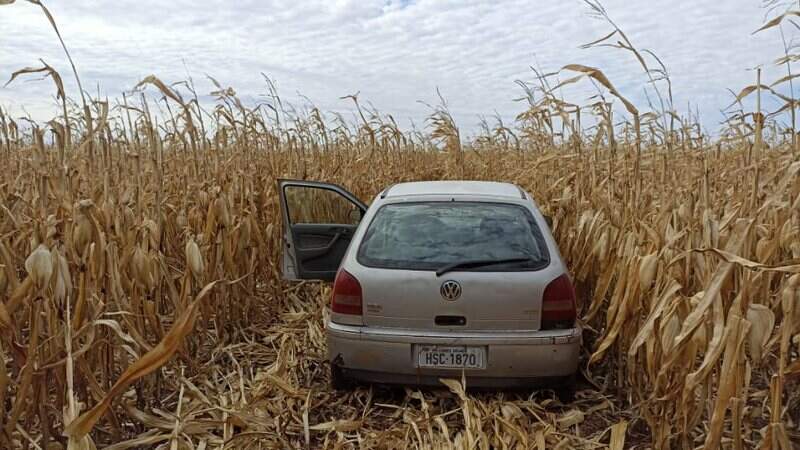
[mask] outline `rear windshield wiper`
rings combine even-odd
[[[473,268],[481,267],[499,264],[525,262],[530,262],[534,259],[530,257],[514,257],[516,258],[496,259],[470,260],[452,263],[446,265],[440,268],[436,271],[436,275],[439,276],[456,269]]]

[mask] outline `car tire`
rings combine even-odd
[[[331,365],[330,376],[330,382],[331,386],[334,390],[341,391],[347,391],[352,390],[353,384],[349,378],[345,376],[340,367],[335,365]]]
[[[560,402],[565,404],[570,403],[575,400],[576,384],[576,377],[574,374],[563,379],[563,380],[554,390],[556,396]]]

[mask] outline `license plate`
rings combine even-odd
[[[452,346],[424,345],[417,346],[417,347],[417,359],[418,367],[435,368],[450,368],[483,369],[486,367],[486,347]]]

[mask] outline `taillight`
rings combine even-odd
[[[573,328],[576,320],[576,301],[574,288],[568,276],[565,274],[560,276],[548,284],[544,291],[542,303],[541,329],[545,330],[552,329],[562,329]]]
[[[362,292],[361,287],[357,279],[345,270],[340,269],[335,278],[332,293],[331,310],[336,313],[355,315],[362,315]]]

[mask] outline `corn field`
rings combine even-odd
[[[562,69],[578,74],[561,85],[589,77],[623,105],[628,118],[615,119],[609,99],[583,106],[566,103],[543,83],[513,124],[483,122],[478,136],[465,140],[444,102],[432,109],[425,131],[403,132],[391,117],[361,107],[355,95],[356,121],[326,115],[316,108],[287,109],[270,83],[268,106],[247,107],[233,89],[213,80],[215,105],[202,107],[192,79],[169,85],[150,75],[118,100],[69,99],[59,73],[42,61],[44,67],[21,69],[10,79],[39,73],[53,81],[60,110],[47,124],[19,119],[0,111],[0,449],[173,449],[350,448],[515,449],[622,448],[789,449],[800,447],[800,158],[795,131],[759,111],[733,113],[717,138],[704,134],[695,118],[662,111],[639,112],[599,69],[572,63]],[[581,382],[575,401],[564,404],[548,391],[472,392],[462,379],[443,380],[442,390],[361,386],[347,393],[330,389],[323,320],[330,287],[324,283],[283,281],[280,274],[281,218],[275,184],[280,177],[339,183],[364,200],[401,181],[459,179],[508,181],[528,190],[553,222],[553,231],[576,282],[584,341]],[[348,214],[319,198],[301,216],[333,215],[348,222]],[[736,99],[763,93],[759,83],[744,88]],[[615,28],[626,49],[640,55],[623,32]]]
[[[28,140],[6,121],[2,180],[0,344],[0,399],[3,448],[109,447],[220,448],[322,447],[447,448],[622,448],[633,443],[658,448],[753,448],[789,448],[800,439],[800,356],[800,164],[787,146],[753,152],[749,147],[674,150],[648,149],[637,158],[632,149],[572,151],[568,148],[505,148],[500,141],[443,151],[404,135],[382,136],[367,129],[313,132],[311,121],[282,136],[264,126],[255,112],[244,110],[207,141],[190,128],[157,127],[145,104],[123,110],[119,118],[104,117],[107,105],[97,104],[99,125],[76,133],[89,136],[79,148],[65,149],[63,136],[46,145],[41,127]],[[275,187],[280,176],[340,182],[362,198],[371,198],[388,184],[408,180],[464,178],[510,181],[530,191],[553,220],[555,233],[580,289],[587,346],[583,371],[587,381],[574,404],[562,405],[545,393],[465,393],[459,379],[448,382],[449,392],[361,387],[350,394],[335,394],[328,387],[322,319],[328,286],[312,283],[286,284],[279,275],[280,219]]]

